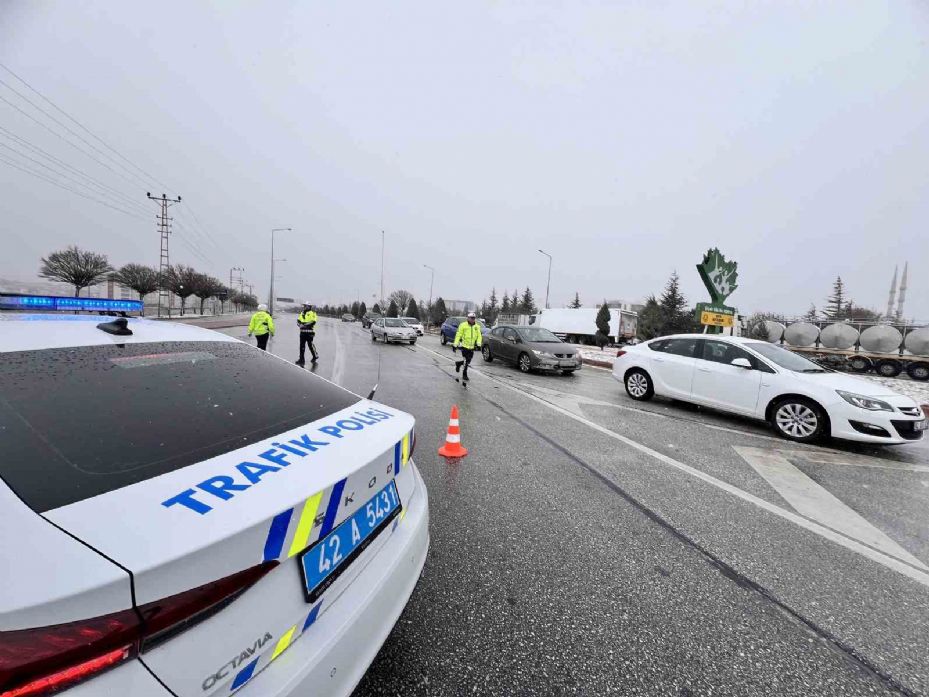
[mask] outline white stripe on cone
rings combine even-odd
[[[446,442],[449,443],[460,443],[460,435],[456,434],[449,434],[447,437]]]
[[[450,419],[449,426],[459,426],[459,419]]]

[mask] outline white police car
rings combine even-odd
[[[0,312],[0,565],[3,569],[0,597],[0,696],[28,697],[68,690],[68,695],[198,696],[236,693],[263,696],[351,693],[384,641],[417,583],[429,547],[427,490],[412,461],[413,417],[367,400],[251,346],[209,330],[174,323],[73,314]],[[0,296],[0,307],[132,310],[121,301]]]

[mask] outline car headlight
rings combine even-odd
[[[538,356],[543,357],[549,358],[553,358],[555,357],[553,353],[545,352],[546,351],[533,350],[533,353]]]
[[[838,389],[837,392],[845,401],[854,406],[871,411],[884,411],[893,412],[894,408],[889,403],[862,395],[843,391]]]

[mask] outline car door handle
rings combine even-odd
[[[697,369],[701,372],[713,372],[708,368],[703,368],[701,367]]]
[[[665,360],[665,359],[658,357],[656,357],[652,359],[656,362],[664,362]]]

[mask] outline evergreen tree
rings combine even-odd
[[[359,305],[358,312],[358,317],[363,317],[366,313],[367,315],[367,309],[366,305],[364,301],[361,301]]]
[[[405,316],[412,317],[416,319],[420,319],[420,313],[418,303],[411,296],[407,307]]]
[[[501,314],[509,314],[511,311],[510,300],[508,294],[504,293],[500,310]]]
[[[839,275],[833,285],[832,295],[829,297],[823,310],[823,314],[827,319],[834,320],[839,320],[845,317],[847,301],[845,296],[844,283]]]
[[[526,314],[535,314],[538,310],[535,304],[533,295],[528,285],[525,289],[519,302],[520,312]]]
[[[515,289],[510,300],[510,307],[512,313],[518,313],[521,311],[518,293]]]
[[[818,318],[817,310],[814,304],[811,303],[810,307],[806,313],[802,318],[804,321],[811,322],[815,322]]]
[[[675,270],[671,276],[658,302],[662,312],[663,318],[662,334],[667,334],[690,331],[692,327],[691,313],[688,311],[686,298],[681,294],[679,286],[679,277]]]
[[[431,314],[430,319],[433,324],[439,324],[443,323],[447,316],[447,310],[444,301],[442,297],[438,297],[435,302]]]
[[[597,313],[596,322],[597,330],[595,334],[595,340],[598,346],[602,349],[611,340],[609,339],[611,313],[605,300]]]
[[[351,306],[350,313],[357,318],[360,307],[360,305],[358,301],[354,301]]]
[[[379,304],[375,303],[372,309],[372,312],[376,314],[381,315],[383,314]]]
[[[492,288],[488,305],[488,313],[484,316],[489,326],[494,326],[499,310],[499,302],[494,288]]]
[[[661,307],[654,295],[650,295],[646,300],[644,307],[639,313],[637,324],[637,335],[639,339],[644,340],[652,339],[662,335],[663,323],[663,315]]]
[[[398,316],[398,309],[397,304],[395,300],[391,300],[387,312],[387,317],[391,317],[393,318]]]
[[[582,305],[579,298],[579,295],[576,291],[574,300],[570,303],[569,307],[575,309],[581,308],[583,306]]]

